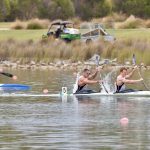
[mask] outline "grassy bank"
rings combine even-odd
[[[47,29],[42,29],[40,30],[11,30],[1,31],[0,29],[0,41],[4,40],[11,39],[22,41],[27,40],[32,40],[37,41],[41,39],[43,34],[47,33]],[[113,35],[118,39],[116,40],[129,39],[138,39],[136,38],[143,40],[141,39],[145,40],[145,39],[150,41],[150,29],[110,29],[106,30],[112,35]]]
[[[28,40],[32,40],[36,41],[41,39],[43,34],[47,32],[47,30],[43,30],[44,29],[40,30],[9,30],[1,31],[0,29],[0,41],[3,40],[12,39],[21,41]]]
[[[131,40],[129,39],[133,40],[136,39],[145,40],[149,40],[150,42],[150,28],[148,29],[144,29],[144,28],[142,29],[108,29],[108,33],[109,33],[113,35],[118,39],[116,40],[123,40],[125,39],[128,40],[126,39]]]
[[[107,32],[115,36],[117,40],[112,44],[107,42],[101,41],[96,42],[98,43],[92,43],[91,45],[87,45],[78,41],[72,42],[71,44],[67,44],[61,41],[54,41],[54,40],[43,42],[41,41],[42,35],[46,33],[48,29],[32,30],[0,30],[0,59],[3,60],[19,61],[22,63],[30,63],[32,60],[36,62],[40,62],[40,61],[48,63],[53,61],[57,59],[64,59],[62,60],[70,59],[73,61],[78,61],[78,60],[82,61],[87,60],[91,57],[96,53],[101,55],[103,58],[107,58],[112,59],[117,58],[119,63],[123,63],[126,61],[131,61],[132,55],[133,53],[136,54],[139,63],[143,62],[148,65],[150,65],[150,43],[149,45],[150,39],[150,29],[146,29],[108,29]],[[0,23],[0,28],[8,27],[11,23]]]
[[[0,22],[0,28],[10,28],[12,22]]]
[[[142,62],[146,64],[146,65],[150,65],[150,48],[149,39],[145,40],[141,39],[134,39],[130,40],[128,39],[125,39],[121,40],[117,40],[114,44],[102,41],[98,41],[97,43],[93,43],[89,45],[87,45],[78,41],[73,42],[69,44],[67,44],[64,42],[59,40],[55,41],[54,40],[48,41],[42,42],[44,41],[31,41],[33,40],[23,41],[10,40],[2,41],[0,43],[0,55],[1,60],[9,60],[15,62],[19,60],[22,64],[30,63],[31,61],[48,63],[53,62],[56,60],[66,60],[70,59],[73,62],[79,61],[83,61],[87,60],[92,57],[95,53],[100,55],[104,58],[112,59],[117,58],[118,62],[119,63],[123,63],[127,61],[131,61],[133,53],[135,54],[137,58],[137,62],[140,63]]]

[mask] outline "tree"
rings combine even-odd
[[[112,10],[112,4],[111,2],[113,1],[109,0],[93,0],[89,1],[85,0],[81,0],[80,3],[78,0],[74,0],[75,8],[78,16],[82,18],[84,20],[89,20],[93,18],[94,17],[102,17],[110,14]]]
[[[124,1],[120,0],[113,0],[114,4],[115,4],[114,7],[114,11],[119,12],[126,13],[124,14],[130,15],[132,14],[139,17],[145,18],[149,18],[150,16],[150,0],[122,0]]]
[[[110,0],[101,0],[98,4],[97,2],[95,7],[94,11],[95,9],[94,16],[95,17],[103,17],[111,14],[112,12],[112,4]]]
[[[14,0],[10,1],[10,13],[6,16],[6,20],[13,21],[17,18],[18,18],[18,14],[20,13],[18,6],[18,0]]]
[[[18,7],[19,13],[17,15],[18,18],[26,20],[31,19],[35,17],[37,17],[38,9],[37,10],[40,0],[18,0]]]
[[[39,7],[39,17],[42,18],[48,18],[53,20],[56,19],[67,19],[74,16],[75,15],[75,11],[74,6],[71,0],[60,0],[62,1],[58,0],[42,0],[41,3],[41,5]]]
[[[3,21],[8,21],[6,19],[7,15],[11,14],[10,13],[10,1],[8,0],[1,0],[0,3],[0,20]]]

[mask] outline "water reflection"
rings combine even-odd
[[[46,98],[42,99],[21,99],[15,100],[14,98],[8,101],[4,97],[0,104],[0,127],[1,129],[0,134],[1,138],[0,142],[1,148],[5,148],[18,149],[26,147],[27,148],[35,149],[40,147],[42,149],[98,149],[102,148],[107,149],[130,149],[131,144],[134,149],[139,147],[139,146],[143,149],[147,149],[149,145],[150,136],[149,132],[150,128],[149,111],[150,102],[147,98],[137,101],[133,98],[127,98],[85,97],[73,97],[75,98],[68,97],[67,101],[62,101],[59,99],[50,99]],[[121,126],[119,120],[125,116],[129,118],[129,125],[125,127]]]

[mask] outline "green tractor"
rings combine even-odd
[[[73,23],[68,21],[56,21],[52,23],[47,33],[47,35],[43,35],[43,38],[53,37],[54,38],[58,39],[58,38],[63,40],[67,42],[71,42],[72,40],[81,39],[81,35],[78,29],[75,29]]]

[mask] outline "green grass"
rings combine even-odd
[[[107,32],[113,35],[118,39],[135,39],[133,38],[140,39],[146,39],[150,40],[150,29],[110,29],[106,30],[109,31]]]
[[[6,40],[11,38],[15,40],[22,40],[20,41],[32,39],[33,40],[40,40],[42,37],[42,35],[47,33],[47,29],[44,29],[40,30],[13,30],[1,31],[0,29],[0,40]],[[136,38],[141,39],[146,39],[150,40],[150,29],[110,29],[106,30],[112,35],[113,35],[118,39],[132,39]],[[3,24],[0,24],[0,28],[2,25]]]
[[[34,40],[38,40],[42,39],[42,35],[46,33],[48,31],[44,29],[45,30],[12,30],[0,31],[0,40],[4,40],[11,39],[23,41],[26,40],[30,40],[30,39]]]
[[[0,22],[0,28],[10,28],[11,22]]]

